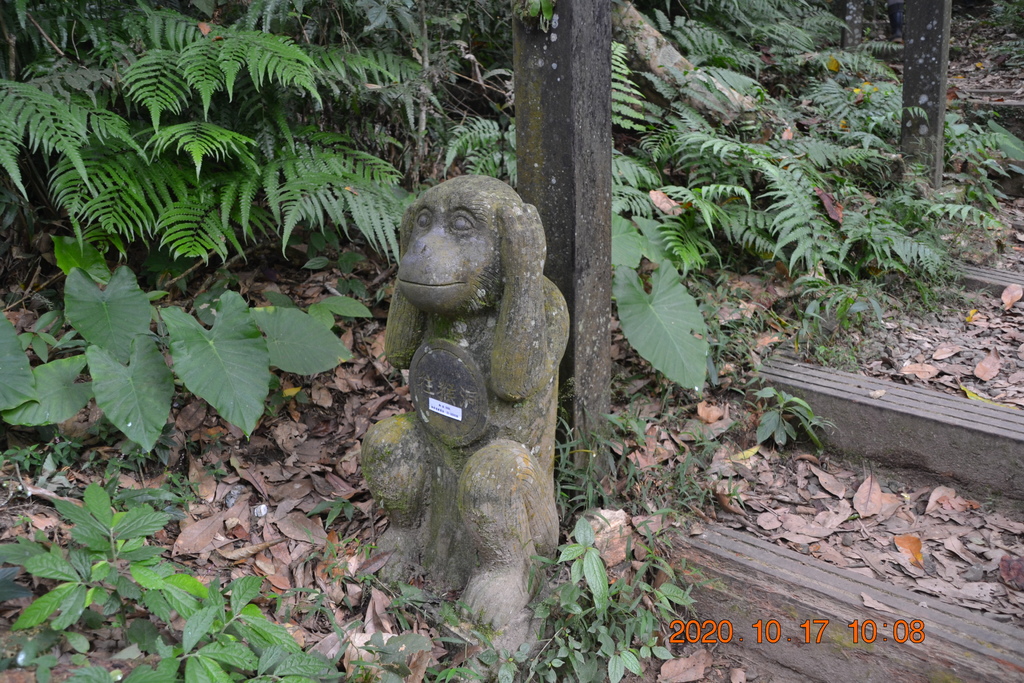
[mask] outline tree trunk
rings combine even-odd
[[[738,92],[698,69],[672,46],[665,37],[638,12],[631,2],[619,4],[614,3],[612,7],[612,23],[616,39],[628,46],[635,60],[634,68],[649,71],[665,81],[672,83],[691,93],[683,96],[687,103],[702,113],[722,123],[729,123],[755,110],[756,104],[753,98]],[[662,99],[655,93],[644,92],[651,99]]]

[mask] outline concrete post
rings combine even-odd
[[[946,95],[952,0],[905,0],[903,111],[901,137],[901,151],[910,161],[926,164],[927,176],[933,187],[941,185],[944,145],[944,121],[947,100]]]
[[[864,0],[837,0],[835,7],[836,15],[846,23],[846,28],[842,31],[841,42],[841,48],[848,49],[860,44],[863,36],[864,20]]]
[[[562,388],[571,387],[569,413],[577,433],[585,433],[601,426],[602,415],[610,412],[611,225],[611,36],[610,3],[606,0],[565,0],[555,3],[555,13],[548,32],[514,18],[516,120],[518,168],[518,191],[524,200],[537,206],[547,235],[546,275],[560,288],[568,304],[571,321],[570,342],[561,366]]]

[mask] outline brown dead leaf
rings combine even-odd
[[[935,376],[939,373],[939,369],[933,365],[921,363],[913,363],[903,367],[900,371],[901,374],[912,374],[922,380],[928,380]]]
[[[285,540],[285,538],[279,538],[274,540],[250,546],[234,549],[221,548],[215,551],[227,560],[235,561],[247,559]]]
[[[1001,362],[998,353],[994,347],[983,360],[977,364],[974,370],[974,375],[984,381],[988,381],[994,378],[999,373]]]
[[[923,561],[922,544],[921,540],[918,536],[910,534],[898,535],[894,537],[894,543],[903,553],[909,557],[911,563],[922,570],[924,567]]]
[[[664,213],[672,216],[679,215],[683,212],[684,207],[663,192],[656,190],[650,190],[649,196],[656,207]]]
[[[240,496],[236,503],[229,509],[197,521],[189,525],[179,534],[172,547],[172,555],[187,554],[198,554],[213,550],[216,537],[225,533],[224,523],[227,518],[237,518],[248,514],[247,510],[249,493],[247,492]]]
[[[730,670],[730,683],[747,683],[747,678],[744,669],[734,668]]]
[[[943,360],[949,358],[963,350],[963,347],[953,344],[943,343],[932,353],[932,360]]]
[[[814,189],[830,218],[831,218],[841,225],[843,221],[843,210],[842,205],[836,202],[834,195],[825,191],[822,188],[816,187]]]
[[[817,477],[823,488],[830,493],[838,498],[843,498],[845,495],[845,485],[840,482],[837,478],[812,465],[811,464],[810,469]]]
[[[714,424],[723,418],[724,414],[724,410],[720,407],[709,404],[705,401],[701,401],[697,406],[697,413],[702,422],[706,424]]]
[[[699,681],[703,678],[706,671],[713,663],[712,655],[706,649],[701,649],[688,657],[669,660],[662,665],[658,679],[658,683],[687,683],[695,681]]]
[[[873,598],[867,594],[862,592],[861,595],[864,605],[869,608],[884,612],[893,613],[897,613],[897,612],[884,604]]]
[[[853,501],[854,508],[862,518],[870,517],[879,513],[883,508],[882,493],[879,485],[875,479],[873,474],[869,474],[857,491],[854,496]]]
[[[300,512],[292,512],[277,522],[277,526],[281,533],[292,539],[309,543],[318,546],[324,546],[328,540],[319,517],[311,518]]]
[[[782,519],[780,514],[774,511],[767,511],[762,513],[757,517],[756,522],[760,527],[766,530],[773,530],[782,526]]]
[[[188,476],[189,482],[196,485],[197,496],[201,499],[207,502],[213,502],[217,487],[217,479],[211,470],[204,467],[193,458],[189,457],[189,469]]]
[[[957,497],[954,489],[944,486],[937,486],[932,492],[928,501],[925,512],[926,514],[940,508],[944,500],[951,499]]]
[[[1008,310],[1018,301],[1024,296],[1024,288],[1019,284],[1014,283],[1007,286],[1003,291],[1001,295],[1001,299],[1003,303],[1004,310]]]
[[[792,140],[794,135],[793,131],[791,127],[786,127],[783,131],[781,136],[782,140]]]
[[[1000,578],[1006,585],[1015,590],[1024,590],[1024,558],[1020,557],[1013,557],[1009,555],[1004,555],[1000,558],[999,567],[999,572]]]

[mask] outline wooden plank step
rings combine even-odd
[[[706,635],[712,625],[723,640],[732,626],[730,642],[715,646],[718,653],[737,658],[756,672],[759,664],[777,672],[780,665],[793,674],[791,679],[774,675],[769,681],[845,681],[899,683],[934,681],[1024,681],[1024,631],[969,610],[944,603],[931,596],[913,592],[817,560],[737,531],[714,524],[698,535],[681,539],[675,549],[686,566],[696,566],[707,581],[692,592],[701,633]],[[894,639],[894,622],[910,623],[917,620],[913,643],[907,637],[912,631],[897,625]],[[865,595],[890,609],[891,613],[865,607]],[[877,633],[873,644],[863,641],[871,636],[871,625]],[[849,623],[858,622],[857,643]],[[757,642],[758,629],[753,625],[761,621],[761,643]],[[697,626],[690,624],[690,637],[697,634]]]
[[[1024,411],[1017,410],[930,390],[862,376],[804,363],[786,355],[778,354],[764,363],[760,371],[761,381],[806,400],[816,415],[832,421],[836,427],[825,430],[825,440],[842,451],[875,460],[884,465],[916,469],[965,485],[975,494],[996,494],[1024,500]]]
[[[1003,270],[972,266],[965,264],[959,264],[958,269],[962,272],[961,281],[966,288],[976,291],[982,291],[993,294],[998,297],[1008,285],[1013,284],[1024,285],[1024,275],[1013,271]]]

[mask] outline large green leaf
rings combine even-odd
[[[326,371],[351,358],[351,354],[338,338],[312,317],[297,309],[277,307],[264,307],[251,309],[252,317],[266,336],[271,364],[286,372],[308,375]]]
[[[175,371],[189,390],[209,402],[223,417],[241,428],[246,434],[251,433],[263,411],[270,380],[267,345],[249,314],[249,308],[239,294],[225,291],[221,298],[216,320],[211,330],[204,329],[194,318],[177,308],[166,308],[160,311],[168,329]]]
[[[107,350],[120,362],[126,361],[129,356],[131,342],[134,337],[148,332],[151,319],[151,307],[147,297],[138,286],[135,276],[129,268],[121,267],[115,271],[105,289],[101,290],[81,269],[73,268],[67,279],[65,293],[66,317],[86,340]]]
[[[65,237],[53,236],[52,240],[57,266],[67,275],[75,268],[80,268],[84,271],[95,281],[104,284],[110,281],[111,274],[101,253],[89,243],[79,241],[73,237]]]
[[[146,337],[138,336],[132,341],[129,366],[123,365],[107,351],[98,346],[91,346],[86,350],[98,407],[103,411],[107,418],[127,436],[148,451],[153,448],[169,415],[174,386],[172,375],[154,341]]]
[[[658,370],[681,385],[699,392],[705,379],[708,345],[705,338],[697,338],[694,334],[706,335],[704,321],[695,301],[681,284],[678,273],[667,260],[652,275],[652,292],[647,294],[635,271],[625,268],[615,268],[613,290],[617,303],[622,330],[633,347]]]
[[[0,315],[0,410],[11,409],[35,397],[33,374],[27,356],[23,350],[15,329],[5,316]]]
[[[639,266],[644,247],[645,239],[639,232],[635,225],[630,221],[617,215],[612,215],[612,265],[617,266],[622,266],[634,269]]]
[[[70,419],[87,403],[92,394],[92,383],[75,383],[85,366],[86,358],[83,354],[58,360],[34,368],[33,373],[36,391],[34,399],[1,413],[3,419],[12,424],[29,425],[42,425],[58,423]]]

